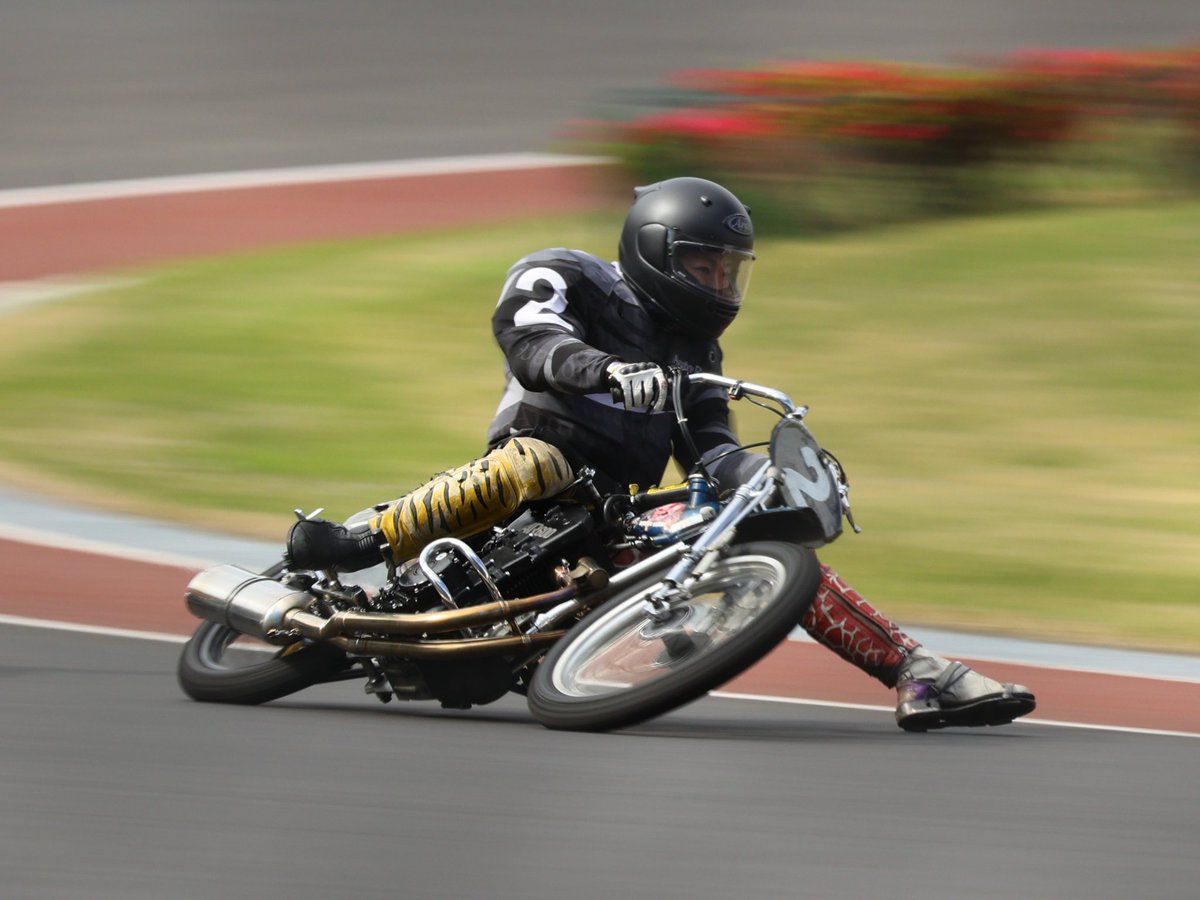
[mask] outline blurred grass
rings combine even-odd
[[[762,240],[749,305],[725,340],[727,372],[784,389],[813,408],[809,424],[848,468],[863,536],[846,536],[822,555],[901,622],[1031,634],[1047,638],[1200,651],[1200,256],[1200,204],[1042,213],[926,225],[818,241]],[[501,387],[501,359],[490,335],[490,312],[508,265],[533,248],[564,244],[611,256],[619,221],[599,218],[526,221],[503,228],[336,244],[156,268],[139,274],[138,284],[6,315],[0,372],[0,476],[93,503],[281,538],[293,508],[325,506],[334,517],[400,494],[437,471],[476,455]],[[763,413],[738,409],[744,435],[754,437],[770,425]]]

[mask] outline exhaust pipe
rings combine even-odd
[[[230,628],[247,635],[269,641],[281,639],[281,633],[290,630],[285,621],[286,614],[294,610],[304,610],[313,599],[310,593],[289,588],[277,581],[234,565],[222,565],[200,572],[190,582],[186,591],[187,608],[195,616]]]
[[[442,641],[430,640],[427,636],[510,620],[520,614],[564,607],[580,592],[575,583],[551,592],[512,600],[502,600],[465,608],[410,614],[342,610],[327,618],[308,611],[314,595],[306,591],[292,589],[273,579],[234,565],[220,565],[195,575],[186,589],[187,608],[193,615],[269,642],[290,643],[300,636],[313,640],[327,641],[354,655],[396,655],[418,658],[486,655],[546,646],[563,635],[563,630],[478,638],[461,638]],[[580,571],[594,585],[598,579],[593,565]],[[379,636],[408,636],[416,640],[380,640]]]

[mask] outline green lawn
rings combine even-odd
[[[1052,213],[950,222],[822,241],[761,241],[749,304],[725,342],[727,372],[782,388],[812,407],[810,425],[847,465],[863,535],[845,537],[824,556],[885,610],[906,622],[1034,634],[1056,639],[1200,650],[1200,204],[1156,208]],[[0,476],[96,503],[281,538],[293,507],[325,507],[336,517],[403,492],[431,474],[475,455],[499,394],[501,361],[488,320],[507,267],[524,252],[555,244],[613,253],[617,219],[526,221],[502,228],[337,244],[138,271],[137,284],[7,314],[0,322]],[[738,412],[745,434],[758,436],[767,420],[752,409]]]

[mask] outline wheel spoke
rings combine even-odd
[[[772,604],[785,584],[787,572],[778,561],[766,555],[742,556],[718,563],[672,605],[670,615],[660,622],[652,621],[645,614],[644,601],[657,585],[639,591],[598,621],[562,654],[551,676],[556,689],[571,697],[599,696],[624,690],[653,681],[716,650]]]

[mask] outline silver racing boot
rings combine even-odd
[[[958,662],[951,662],[918,646],[909,652],[897,676],[898,703],[895,714],[898,725],[906,731],[921,732],[945,727],[966,726],[986,726],[1006,724],[1033,711],[1036,705],[1034,695],[1027,687],[1017,684],[1003,684],[985,676]]]

